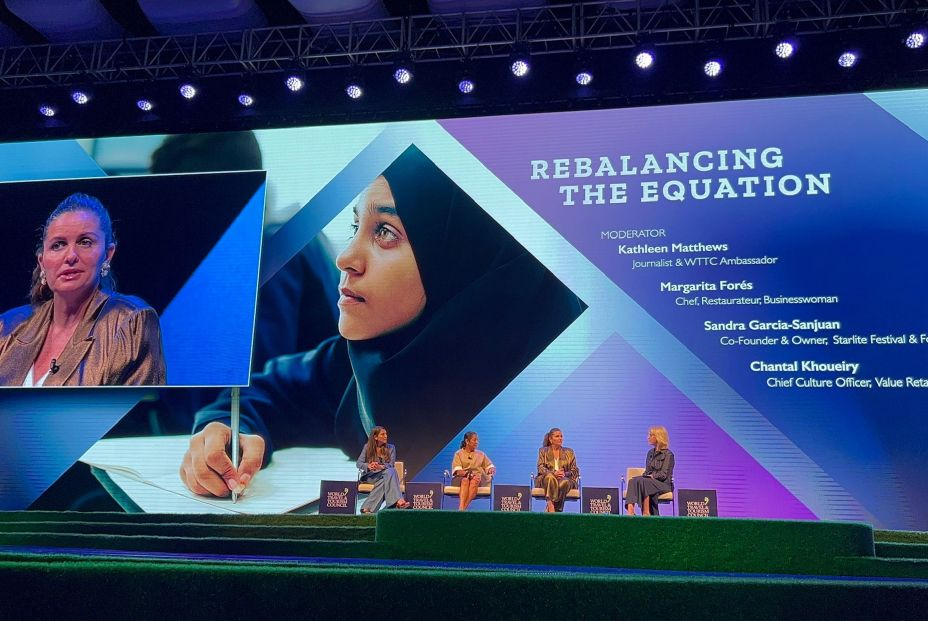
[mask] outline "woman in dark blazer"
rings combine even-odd
[[[538,453],[536,485],[544,489],[547,503],[546,512],[562,512],[567,493],[572,489],[576,488],[580,472],[572,449],[563,446],[563,435],[560,429],[554,427],[545,435],[543,444]]]
[[[649,428],[648,441],[652,446],[647,455],[644,475],[629,480],[626,496],[626,507],[629,515],[634,515],[634,505],[641,505],[643,515],[659,514],[657,507],[657,497],[673,489],[674,454],[669,450],[669,438],[666,428],[662,426]]]

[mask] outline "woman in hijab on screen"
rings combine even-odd
[[[415,473],[424,466],[574,320],[586,306],[415,146],[410,146],[365,191],[355,208],[355,234],[336,262],[341,272],[339,334],[308,353],[273,358],[242,392],[242,462],[236,472],[224,451],[230,440],[228,395],[198,413],[191,445],[181,467],[180,477],[194,493],[224,496],[245,486],[276,448],[291,446],[336,446],[351,454],[375,425],[386,426],[401,446],[408,472]]]

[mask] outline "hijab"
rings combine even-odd
[[[383,172],[409,240],[426,293],[425,309],[411,324],[386,335],[363,341],[348,341],[347,348],[353,373],[336,415],[336,431],[346,452],[355,451],[367,438],[361,419],[368,415],[373,424],[387,427],[400,448],[399,458],[413,476],[454,437],[586,308],[584,304],[417,148],[412,145]]]

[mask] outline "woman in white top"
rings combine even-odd
[[[453,485],[460,486],[459,501],[459,509],[464,512],[476,496],[480,485],[487,485],[495,472],[495,467],[484,452],[477,450],[479,438],[476,432],[469,431],[464,434],[460,449],[454,454],[452,467]]]

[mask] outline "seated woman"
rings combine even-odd
[[[139,298],[115,293],[111,264],[117,246],[109,213],[97,198],[76,192],[64,199],[48,217],[42,228],[30,294],[31,305],[0,314],[0,386],[108,386],[157,385],[166,383],[166,368],[163,354],[159,319],[155,310]]]
[[[495,473],[495,467],[485,453],[476,449],[480,440],[476,432],[469,431],[464,434],[460,449],[454,454],[451,473],[454,478],[452,484],[460,487],[459,500],[459,510],[465,511],[478,493],[478,488],[489,484],[489,480]]]
[[[673,453],[669,449],[669,437],[666,428],[662,426],[649,428],[648,441],[652,446],[647,455],[645,471],[642,476],[634,477],[629,480],[626,495],[626,508],[629,515],[635,515],[634,505],[641,505],[642,515],[659,515],[657,504],[657,498],[662,494],[673,490],[672,479],[675,459]]]
[[[552,428],[544,437],[543,444],[538,453],[536,486],[544,489],[547,502],[546,512],[562,512],[567,493],[572,489],[576,488],[580,472],[572,449],[563,446],[563,435],[560,429]]]
[[[376,513],[380,508],[385,501],[387,507],[408,508],[410,504],[403,498],[400,481],[395,469],[396,453],[394,445],[387,443],[388,435],[386,429],[378,426],[372,429],[369,439],[357,460],[358,469],[363,471],[360,482],[373,483],[374,487],[362,505],[361,513]]]

